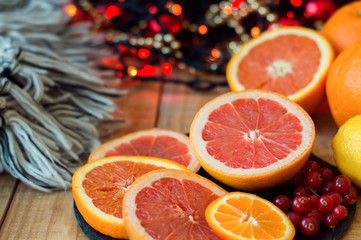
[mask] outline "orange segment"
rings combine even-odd
[[[75,172],[72,184],[74,200],[80,213],[88,224],[98,231],[106,235],[116,238],[128,238],[124,227],[122,218],[123,212],[122,207],[124,195],[131,184],[138,178],[146,173],[154,170],[167,168],[188,171],[188,169],[177,163],[167,160],[150,157],[119,156],[100,159],[87,164]]]
[[[209,204],[205,212],[206,221],[214,231],[221,239],[238,240],[242,239],[243,240],[251,239],[255,240],[260,239],[267,239],[271,240],[276,239],[280,240],[293,239],[295,234],[295,230],[292,224],[288,218],[283,212],[270,202],[253,194],[238,192],[233,192],[222,196]]]
[[[112,156],[148,156],[166,159],[176,162],[185,166],[194,172],[198,172],[200,165],[195,157],[190,144],[189,138],[180,132],[164,129],[152,128],[131,133],[105,143],[93,151],[89,157],[88,162],[90,162],[100,158]]]
[[[205,219],[204,212],[209,203],[227,192],[211,181],[189,171],[169,170],[162,169],[150,172],[137,179],[130,187],[124,197],[123,210],[123,215],[125,227],[130,238],[139,240],[144,239],[175,239],[179,240],[200,239],[210,239],[215,240],[219,239],[208,225]]]
[[[232,91],[239,91],[245,89],[261,89],[281,93],[302,106],[307,111],[311,113],[321,104],[325,97],[325,93],[324,88],[326,75],[329,67],[334,57],[332,48],[326,39],[314,30],[301,27],[285,27],[276,30],[263,32],[260,36],[244,44],[236,54],[231,58],[226,70],[227,80]]]
[[[193,121],[190,131],[190,137],[193,149],[203,168],[216,179],[235,188],[251,191],[255,191],[273,187],[285,182],[294,176],[300,170],[310,154],[315,135],[314,124],[308,114],[299,106],[282,95],[262,90],[246,90],[239,92],[225,94],[209,102],[199,110]]]

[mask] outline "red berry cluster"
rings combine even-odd
[[[328,168],[321,168],[316,161],[308,161],[303,168],[290,182],[295,188],[293,192],[293,199],[285,195],[279,195],[275,197],[273,203],[286,213],[296,229],[298,229],[305,235],[310,236],[315,235],[318,231],[319,225],[322,221],[328,228],[335,228],[339,220],[344,219],[347,215],[347,209],[344,205],[351,205],[355,203],[357,198],[357,192],[356,188],[352,186],[348,177],[343,175],[335,176],[332,170]]]

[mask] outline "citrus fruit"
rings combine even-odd
[[[361,113],[361,70],[360,66],[361,56],[361,41],[351,45],[340,54],[338,56],[333,63],[330,68],[326,83],[326,91],[331,113],[337,125],[340,126],[347,120],[352,117]]]
[[[106,235],[116,238],[128,238],[124,228],[122,216],[122,205],[124,194],[131,183],[140,176],[148,172],[158,169],[162,169],[166,168],[177,169],[188,171],[187,168],[179,164],[168,160],[151,157],[119,156],[100,159],[87,164],[77,170],[73,176],[72,185],[74,200],[79,211],[87,223],[96,230]]]
[[[219,239],[209,227],[205,219],[204,213],[208,204],[227,192],[214,183],[190,171],[185,171],[164,169],[150,172],[137,179],[129,188],[124,197],[123,208],[123,217],[125,227],[130,239],[155,239],[164,240],[162,239],[183,240],[196,239],[198,240]]]
[[[271,240],[275,239],[280,240],[292,240],[295,234],[295,229],[292,223],[284,212],[277,207],[272,203],[256,195],[247,193],[237,192],[232,192],[220,197],[208,205],[205,214],[206,220],[208,224],[221,239],[238,240],[246,240],[250,239],[255,240],[259,239],[266,240]]]
[[[171,160],[179,163],[185,166],[193,172],[197,172],[201,166],[195,157],[190,144],[189,138],[185,135],[176,131],[164,129],[153,128],[134,132],[108,142],[103,144],[92,152],[88,160],[89,162],[103,157],[120,155],[135,156],[151,156]]]
[[[239,91],[245,89],[260,89],[272,91],[280,93],[288,97],[303,107],[307,112],[312,113],[319,107],[324,100],[325,96],[325,81],[328,69],[332,61],[334,56],[332,48],[328,41],[317,32],[313,30],[302,27],[284,27],[276,30],[263,32],[260,36],[245,43],[236,54],[232,56],[227,66],[226,75],[228,83],[232,91]]]
[[[360,188],[361,188],[361,177],[360,173],[361,165],[361,114],[351,118],[344,123],[339,129],[332,141],[333,156],[336,163],[337,167],[341,173],[349,177],[352,182]]]
[[[212,100],[202,107],[196,115],[192,123],[190,131],[190,139],[195,153],[203,168],[216,179],[228,185],[241,190],[255,191],[273,187],[283,183],[292,178],[302,167],[310,154],[315,136],[315,129],[311,118],[302,108],[281,94],[260,90],[243,90],[245,91],[227,93]]]
[[[327,38],[333,47],[337,55],[350,45],[356,42],[361,40],[361,1],[355,1],[350,3],[349,3],[336,10],[334,14],[326,21],[322,29],[321,34]]]

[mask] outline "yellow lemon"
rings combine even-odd
[[[339,129],[333,140],[332,139],[333,156],[336,163],[337,167],[342,174],[347,175],[356,186],[361,187],[361,176],[360,172],[361,166],[361,115],[358,115],[352,118],[351,118],[344,123]]]

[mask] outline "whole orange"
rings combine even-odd
[[[337,10],[326,22],[321,32],[330,42],[334,49],[336,54],[339,53],[350,45],[360,40],[361,40],[361,1],[356,1],[345,5]]]
[[[337,125],[340,126],[350,118],[361,113],[361,69],[360,65],[361,61],[361,41],[353,44],[340,53],[331,66],[329,72],[326,82],[326,93],[332,115]]]

